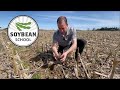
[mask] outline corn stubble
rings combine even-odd
[[[119,66],[120,60],[120,32],[118,31],[78,31],[77,33],[77,37],[85,39],[87,42],[87,44],[81,56],[78,52],[79,56],[76,61],[74,56],[74,54],[72,58],[67,58],[65,62],[63,63],[58,62],[54,62],[54,60],[52,56],[51,48],[53,31],[46,31],[42,30],[39,32],[39,36],[37,40],[31,46],[27,47],[22,47],[20,48],[12,44],[5,33],[5,31],[1,31],[0,36],[0,43],[1,41],[0,50],[0,58],[2,62],[0,62],[1,64],[0,75],[1,73],[0,78],[5,78],[24,79],[73,79],[112,79],[116,78],[116,79],[120,78],[120,64]],[[3,73],[7,73],[6,77],[2,77]],[[5,65],[9,67],[10,68],[6,69]],[[4,63],[5,60],[6,63]],[[26,65],[27,67],[24,66]]]

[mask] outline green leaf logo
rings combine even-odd
[[[28,46],[32,44],[37,38],[38,37],[39,27],[37,23],[32,17],[25,15],[20,15],[15,17],[9,22],[8,27],[8,35],[10,39],[15,45],[22,46]]]
[[[19,31],[22,31],[22,29],[29,29],[32,28],[28,25],[31,25],[31,22],[26,23],[22,23],[18,22],[17,21],[16,26]]]

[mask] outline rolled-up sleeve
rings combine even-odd
[[[54,32],[53,37],[53,43],[57,43],[58,41],[57,42],[57,37],[56,32]]]
[[[76,30],[77,29],[73,29],[72,39],[77,39]]]

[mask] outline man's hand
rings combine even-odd
[[[59,57],[62,59],[59,59],[63,62],[64,62],[66,58],[68,53],[67,52],[63,52],[63,54]]]
[[[56,60],[59,58],[59,54],[57,50],[57,44],[59,43],[53,43],[52,47],[53,55]]]
[[[53,53],[53,55],[56,61],[57,60],[59,59],[59,54],[57,53],[58,54]]]

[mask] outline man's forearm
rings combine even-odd
[[[75,43],[66,51],[67,53],[67,54],[73,51],[77,48],[77,44]]]
[[[54,52],[56,56],[57,54],[58,56],[58,52],[56,47],[52,47],[53,54]]]

